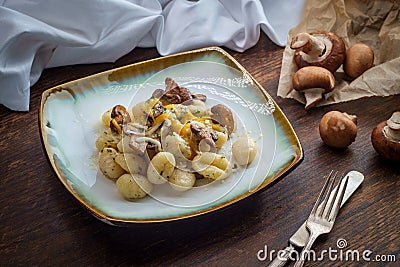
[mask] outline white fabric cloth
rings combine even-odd
[[[255,45],[259,39],[260,29],[275,43],[282,46],[286,44],[288,30],[299,22],[305,0],[283,0],[279,1],[267,0],[98,0],[0,0],[0,103],[13,110],[24,111],[29,110],[30,87],[38,80],[44,68],[67,65],[106,62],[112,62],[137,47],[156,47],[160,54],[164,55],[212,45],[223,46],[241,52]]]

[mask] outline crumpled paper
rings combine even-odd
[[[315,106],[321,106],[373,96],[388,96],[400,93],[400,1],[381,1],[336,0],[311,0],[306,3],[303,16],[299,25],[289,31],[287,44],[284,51],[277,95],[284,98],[292,98],[305,104],[304,94],[293,90],[292,77],[298,69],[293,59],[294,51],[290,47],[290,40],[298,33],[324,30],[333,32],[340,36],[344,39],[347,48],[356,43],[365,43],[373,49],[375,57],[373,67],[365,72],[359,77],[352,81],[345,80],[343,68],[339,68],[334,75],[336,79],[335,89],[330,93],[326,94],[323,100]]]

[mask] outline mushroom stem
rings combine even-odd
[[[322,100],[323,96],[323,94],[325,91],[325,89],[321,88],[309,88],[311,89],[307,89],[307,91],[304,91],[304,94],[306,102],[305,106],[305,110],[307,110],[315,106],[318,102]]]
[[[387,120],[387,124],[383,129],[384,132],[388,139],[394,142],[400,142],[400,112],[394,112],[391,117],[391,118]]]
[[[344,112],[343,111],[343,115],[344,115],[349,119],[355,124],[357,125],[357,116],[355,115],[349,115],[348,113]]]
[[[292,41],[290,47],[293,49],[299,49],[301,50],[305,53],[312,57],[317,57],[323,54],[326,48],[325,44],[324,43],[321,39],[304,32],[305,33],[300,33],[295,36]]]

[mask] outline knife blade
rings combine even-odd
[[[300,248],[304,247],[309,237],[309,232],[306,226],[306,220],[293,235],[289,238],[289,245],[285,249],[280,251],[278,255],[268,266],[271,267],[280,267],[284,266],[287,262],[291,253],[297,248],[295,247]],[[349,176],[348,180],[348,184],[345,191],[343,199],[341,203],[341,208],[344,204],[356,190],[360,186],[364,179],[364,175],[357,171],[351,171],[345,176]],[[332,191],[328,202],[331,201],[337,187]]]

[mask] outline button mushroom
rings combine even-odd
[[[333,73],[339,68],[344,61],[346,53],[346,47],[342,38],[332,32],[322,31],[317,32],[307,33],[299,33],[291,41],[290,47],[295,50],[294,60],[299,68],[307,66],[319,66],[327,69]]]
[[[228,134],[230,134],[235,131],[236,127],[234,117],[230,109],[225,106],[226,105],[221,104],[217,104],[211,108],[211,118],[223,126],[227,128],[228,132]]]
[[[373,66],[374,60],[374,53],[372,49],[368,45],[359,43],[355,44],[348,49],[346,54],[346,58],[343,65],[343,68],[347,76],[353,79],[358,77],[367,70]]]
[[[292,81],[293,87],[296,91],[303,92],[305,97],[306,102],[305,109],[307,110],[314,106],[322,100],[324,92],[325,93],[331,92],[334,88],[336,82],[334,77],[331,72],[321,67],[312,66],[308,66],[298,70],[294,75]]]
[[[337,148],[345,148],[355,141],[357,133],[357,127],[356,125],[357,121],[357,117],[354,115],[350,115],[344,112],[336,111],[330,111],[323,116],[320,122],[319,126],[319,130],[321,138],[326,145]]]
[[[377,153],[390,160],[400,161],[400,111],[396,111],[398,112],[394,112],[389,120],[379,123],[373,130],[371,136],[371,141],[373,146]]]

